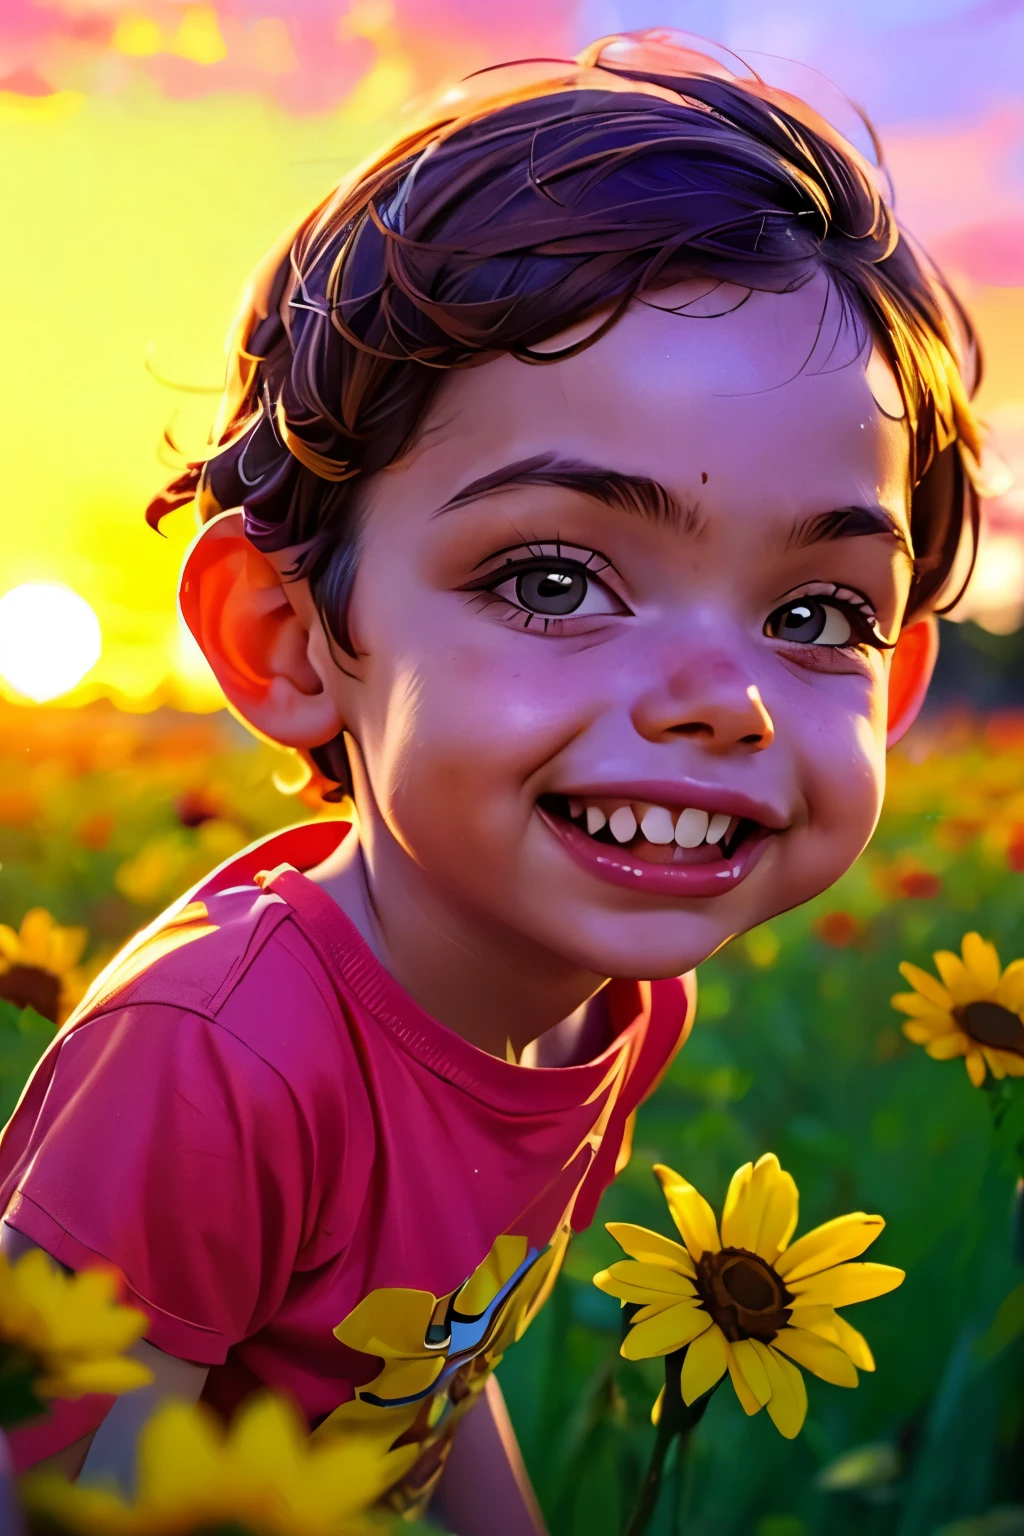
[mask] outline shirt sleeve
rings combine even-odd
[[[73,1270],[104,1261],[114,1265],[150,1321],[146,1337],[166,1353],[203,1364],[221,1364],[231,1346],[263,1326],[281,1304],[301,1245],[311,1172],[310,1138],[297,1104],[281,1075],[243,1042],[209,1018],[165,1004],[137,1003],[94,1018],[70,1032],[60,1046],[45,1095],[30,1129],[17,1185],[3,1219]]]

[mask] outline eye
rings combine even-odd
[[[492,593],[530,613],[551,618],[573,615],[590,616],[623,612],[623,608],[606,586],[577,562],[557,559],[538,559],[520,566],[516,574],[489,588]]]
[[[849,644],[853,637],[853,628],[849,614],[838,604],[803,596],[775,610],[766,621],[763,631],[767,636],[792,643],[826,646],[841,646]]]

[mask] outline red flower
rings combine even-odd
[[[840,910],[823,914],[816,919],[813,925],[814,934],[823,942],[833,947],[847,947],[854,943],[864,933],[864,925],[856,917],[845,911]]]

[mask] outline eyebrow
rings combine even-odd
[[[698,500],[681,501],[654,478],[630,474],[579,460],[561,458],[553,453],[544,453],[506,464],[466,484],[431,515],[439,516],[515,486],[541,486],[561,488],[582,494],[605,505],[680,531],[689,536],[699,536],[705,525]],[[785,542],[786,549],[798,549],[843,539],[883,534],[892,537],[909,560],[914,558],[907,534],[893,514],[880,505],[852,505],[815,514],[793,525]]]
[[[607,506],[692,535],[698,533],[701,523],[699,503],[695,500],[683,503],[660,483],[652,478],[630,474],[578,460],[560,458],[552,453],[544,453],[505,465],[467,484],[432,514],[439,516],[514,486],[541,486],[562,488],[584,495]]]
[[[894,539],[901,550],[912,563],[914,558],[908,535],[894,514],[879,505],[853,505],[815,514],[793,526],[786,542],[786,549],[798,549],[810,547],[816,544],[855,537],[886,535]]]

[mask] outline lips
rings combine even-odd
[[[706,898],[734,889],[758,863],[774,833],[783,829],[786,821],[775,809],[743,795],[697,786],[645,782],[631,785],[595,786],[566,795],[546,794],[538,802],[538,813],[576,862],[606,882],[657,895]]]

